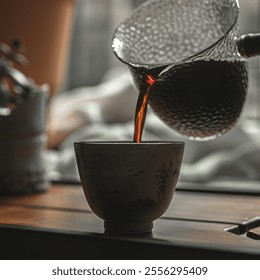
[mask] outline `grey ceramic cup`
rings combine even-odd
[[[131,142],[97,142],[97,141],[74,142],[75,151],[79,174],[86,199],[93,212],[104,221],[105,232],[122,233],[144,233],[151,232],[153,227],[153,221],[160,217],[167,209],[172,200],[178,179],[182,161],[184,149],[184,142],[143,142],[139,143]]]
[[[0,195],[17,195],[45,191],[49,188],[50,184],[47,178],[46,170],[44,160],[44,154],[46,142],[46,135],[45,131],[46,121],[46,114],[47,98],[49,93],[49,89],[47,85],[43,85],[39,90],[39,92],[35,92],[35,96],[31,97],[18,107],[8,116],[0,116]]]

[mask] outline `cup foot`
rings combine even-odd
[[[153,222],[141,223],[117,223],[109,221],[104,221],[104,226],[106,234],[107,233],[112,233],[131,234],[135,234],[148,233],[152,232],[153,226]]]

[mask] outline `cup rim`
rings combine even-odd
[[[134,145],[138,146],[163,145],[167,145],[184,146],[186,142],[182,141],[161,140],[149,141],[142,141],[139,143],[133,141],[123,140],[81,140],[83,141],[78,141],[74,142],[74,145]]]

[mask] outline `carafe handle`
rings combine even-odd
[[[242,57],[249,58],[254,57],[260,55],[260,33],[255,33],[257,34],[247,34],[243,35],[237,40],[237,44],[238,50]]]

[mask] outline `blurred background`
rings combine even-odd
[[[133,136],[135,106],[138,92],[134,86],[127,66],[118,60],[112,52],[111,45],[112,35],[118,24],[145,0],[75,0],[72,25],[69,42],[69,48],[61,83],[55,92],[49,103],[47,132],[48,140],[46,151],[46,163],[49,178],[54,181],[79,181],[74,152],[73,142],[83,140],[132,140]],[[215,187],[229,189],[244,187],[246,182],[247,188],[256,191],[260,191],[259,183],[260,177],[260,73],[260,58],[250,58],[249,63],[249,80],[248,97],[244,111],[236,127],[221,137],[213,141],[201,142],[190,141],[178,135],[164,124],[149,107],[142,140],[180,140],[186,142],[184,162],[180,177],[180,186]],[[239,23],[241,34],[260,32],[260,0],[240,0],[240,10]]]

